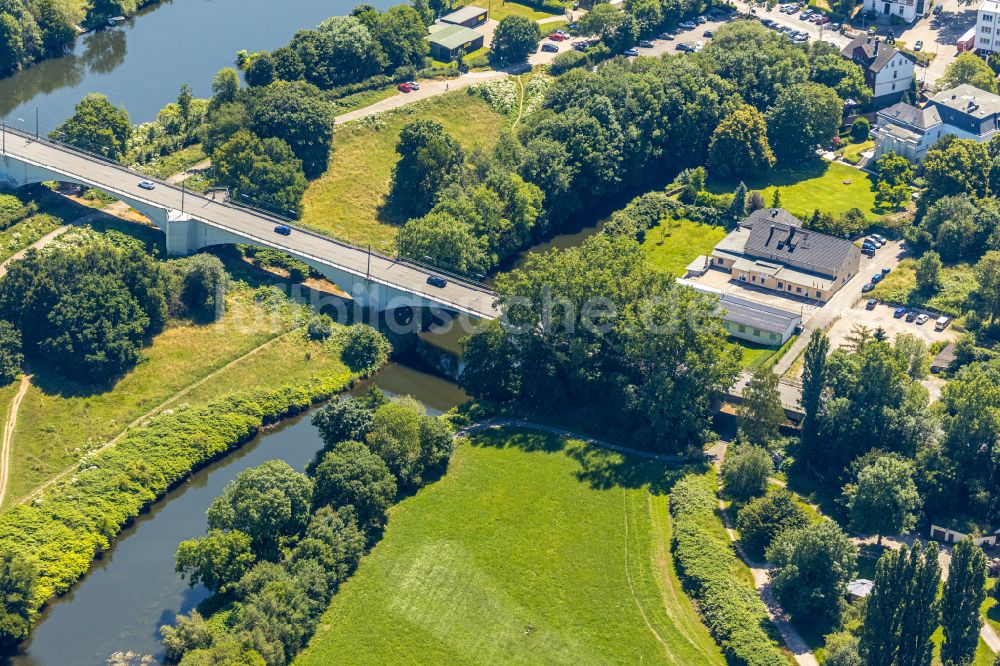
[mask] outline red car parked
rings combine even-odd
[[[397,88],[400,92],[407,93],[411,92],[414,88],[408,83],[402,83],[397,86]]]
[[[565,36],[559,33],[554,32],[549,35],[548,39],[559,42],[563,41],[567,38]]]

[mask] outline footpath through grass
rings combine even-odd
[[[775,189],[780,189],[781,206],[801,219],[808,220],[815,209],[838,216],[852,208],[860,208],[871,221],[878,219],[882,212],[875,204],[874,181],[870,175],[855,168],[817,158],[794,168],[778,169],[755,178],[749,178],[744,181],[748,188],[760,191],[769,206]],[[710,179],[706,188],[713,193],[732,192],[738,186],[738,182]]]
[[[398,158],[395,148],[402,128],[414,120],[428,119],[437,121],[467,149],[492,147],[507,119],[494,111],[482,100],[463,91],[447,94],[338,127],[336,143],[327,172],[309,185],[303,200],[304,210],[302,224],[356,244],[372,243],[373,249],[391,253],[401,220],[382,208],[390,188],[392,172]]]
[[[393,507],[385,535],[335,597],[309,647],[299,657],[296,664],[450,663],[473,664],[520,663],[581,664],[641,663],[724,664],[721,653],[695,613],[674,572],[669,546],[671,535],[666,492],[685,470],[616,454],[578,442],[544,434],[507,430],[477,435],[457,448],[446,477]]]

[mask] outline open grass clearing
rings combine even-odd
[[[935,293],[925,293],[917,290],[915,272],[915,260],[906,258],[870,292],[868,296],[884,302],[937,311],[956,317],[961,316],[965,310],[964,305],[970,293],[979,287],[971,265],[959,264],[944,267],[941,272],[941,289]]]
[[[686,267],[699,255],[709,256],[716,244],[726,236],[726,230],[722,227],[699,223],[684,219],[677,220],[665,220],[655,227],[646,232],[642,247],[646,259],[646,263],[654,268],[678,277],[683,277]]]
[[[748,188],[761,192],[767,205],[771,203],[775,189],[780,189],[781,206],[804,221],[817,209],[838,216],[852,208],[860,208],[871,221],[876,221],[883,211],[876,207],[874,181],[869,174],[849,166],[816,158],[805,164],[792,168],[777,169],[759,177],[749,178],[744,181]],[[738,186],[738,181],[710,179],[707,185],[708,190],[717,194],[731,192]]]
[[[507,120],[492,110],[485,102],[462,91],[451,93],[338,127],[337,139],[327,172],[311,183],[305,194],[302,223],[317,230],[357,244],[371,243],[373,248],[385,252],[392,252],[401,220],[383,207],[390,188],[392,171],[398,159],[395,149],[402,128],[410,122],[420,119],[436,120],[467,149],[492,147]]]
[[[506,430],[477,435],[457,448],[446,476],[393,508],[385,536],[336,595],[309,647],[298,657],[297,664],[440,663],[630,663],[723,664],[723,658],[681,588],[672,566],[666,491],[685,470],[622,455],[550,435]]]

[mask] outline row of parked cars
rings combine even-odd
[[[797,30],[788,26],[780,24],[770,19],[762,19],[761,23],[766,27],[783,34],[787,37],[794,43],[798,44],[805,43],[808,39],[808,35],[806,32]]]
[[[922,325],[929,321],[932,316],[904,307],[897,307],[893,312],[894,319],[905,319],[906,322],[910,322]],[[941,331],[946,329],[951,322],[951,318],[943,315],[935,319],[935,331]],[[874,299],[870,299],[866,304],[866,310],[873,310],[878,306],[878,301]]]
[[[879,234],[872,234],[867,238],[863,240],[862,247],[862,252],[865,256],[872,257],[874,256],[876,250],[879,249],[888,242],[887,239]]]

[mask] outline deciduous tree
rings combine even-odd
[[[742,446],[736,448],[727,455],[722,467],[722,477],[726,494],[730,497],[739,501],[744,501],[764,494],[768,487],[768,480],[774,469],[773,463],[770,456],[766,450],[759,446]]]
[[[820,628],[835,626],[839,617],[841,600],[845,597],[848,583],[856,574],[857,547],[833,520],[826,520],[801,529],[783,532],[767,550],[768,560],[776,566],[771,578],[775,591],[785,608],[794,618],[806,621]]]
[[[112,105],[105,96],[92,93],[84,97],[75,107],[74,114],[50,133],[50,138],[57,141],[67,143],[80,149],[119,162],[125,155],[126,144],[131,132],[131,126],[127,112],[123,108]]]
[[[755,370],[751,378],[743,390],[742,400],[738,410],[739,431],[744,438],[752,444],[765,447],[778,437],[780,427],[786,420],[778,388],[779,377],[768,368],[762,366]]]
[[[809,159],[817,146],[826,145],[837,132],[843,112],[842,102],[833,89],[823,85],[809,82],[797,84],[782,88],[773,106],[767,113],[768,138],[774,148],[780,162],[799,162]]]
[[[860,471],[856,484],[849,484],[843,490],[850,516],[851,528],[857,532],[878,534],[877,544],[881,545],[882,534],[898,535],[908,533],[916,523],[916,511],[920,504],[920,498],[913,481],[913,464],[895,456],[882,456]]]
[[[952,62],[946,68],[943,76],[939,79],[938,84],[941,90],[952,88],[962,84],[968,84],[988,92],[996,94],[998,89],[996,75],[986,62],[972,52],[961,54]]]
[[[528,56],[538,50],[538,44],[542,37],[540,28],[536,22],[521,16],[509,15],[501,19],[495,30],[491,47],[491,59],[498,67],[526,61]]]
[[[721,121],[713,133],[709,149],[709,169],[712,174],[724,178],[731,178],[768,171],[775,164],[775,157],[768,142],[766,124],[763,115],[752,106],[742,105]]]

